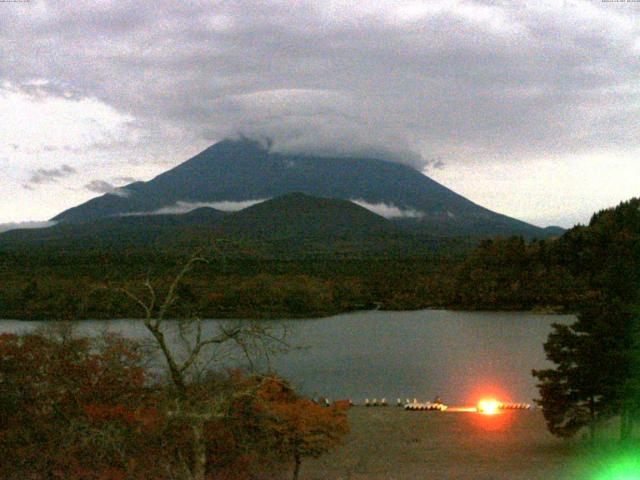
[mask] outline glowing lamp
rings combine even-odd
[[[499,402],[493,399],[484,399],[479,401],[475,410],[479,413],[487,415],[491,415],[499,413],[500,406]]]

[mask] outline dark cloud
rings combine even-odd
[[[374,153],[415,165],[436,154],[454,161],[485,159],[510,161],[613,147],[636,148],[640,146],[640,89],[636,86],[640,67],[640,48],[637,6],[578,0],[571,2],[346,2],[285,1],[179,2],[168,0],[71,3],[35,0],[4,12],[0,20],[0,41],[8,47],[0,58],[0,76],[34,95],[57,95],[72,99],[94,97],[136,118],[152,134],[147,143],[213,141],[230,134],[271,137],[278,150],[323,151],[331,154]]]
[[[430,161],[429,165],[431,169],[438,170],[444,169],[446,164],[443,160],[439,158],[435,158]]]
[[[64,164],[60,167],[52,168],[51,169],[41,168],[32,171],[27,183],[23,186],[28,189],[34,188],[32,186],[48,183],[54,183],[63,178],[67,177],[76,173],[76,169],[68,165]]]
[[[93,180],[85,185],[85,189],[95,193],[110,193],[114,191],[116,187],[112,184],[106,181],[102,180]]]

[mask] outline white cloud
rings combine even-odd
[[[0,85],[0,123],[3,127],[0,131],[0,153],[9,154],[14,158],[17,150],[23,154],[44,151],[63,151],[71,149],[85,149],[97,143],[110,141],[114,138],[128,137],[135,132],[131,127],[132,117],[122,113],[94,98],[68,98],[64,96],[53,96],[40,88],[49,84],[43,81],[32,82],[20,88],[6,81]]]
[[[209,205],[213,208],[223,211],[232,212],[241,210],[256,204],[261,203],[269,199],[267,197],[262,199],[258,199],[242,201],[227,201],[213,202]]]
[[[377,214],[389,219],[410,218],[419,219],[425,216],[424,212],[410,208],[408,209],[402,209],[392,204],[380,203],[370,203],[361,199],[351,199],[351,201]]]
[[[152,215],[175,214],[184,214],[199,208],[207,207],[226,212],[235,212],[259,203],[266,201],[268,199],[258,199],[242,201],[228,201],[206,202],[193,202],[179,201],[172,205],[163,207],[154,211],[142,212],[133,212],[124,214],[121,216],[135,216]]]
[[[53,168],[49,169],[41,168],[34,170],[25,184],[25,188],[32,188],[33,184],[39,184],[55,182],[78,172],[73,168],[68,165],[64,164],[59,168]]]
[[[378,158],[408,164],[417,168],[423,167],[426,162],[417,151],[417,146],[411,143],[403,132],[379,120],[385,114],[375,105],[365,106],[351,94],[337,90],[307,89],[274,89],[233,96],[220,101],[218,108],[228,112],[227,119],[230,123],[229,136],[238,134],[255,139],[270,139],[271,151],[281,153],[303,153],[323,156],[344,157],[349,156]]]
[[[640,195],[638,180],[640,176],[640,150],[630,153],[622,151],[607,150],[586,155],[572,155],[519,164],[472,162],[465,164],[447,165],[442,169],[430,171],[430,175],[437,181],[446,185],[462,195],[490,209],[542,227],[552,225],[569,228],[578,223],[587,223],[595,211],[613,206],[621,201]]]
[[[12,230],[21,229],[26,229],[47,228],[52,226],[56,224],[56,222],[46,221],[36,222],[38,221],[30,221],[28,222],[0,223],[0,233]]]

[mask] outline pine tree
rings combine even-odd
[[[556,324],[544,347],[548,359],[557,366],[552,369],[534,371],[533,375],[539,379],[540,401],[549,430],[559,436],[570,437],[588,424],[593,438],[598,420],[615,415],[620,417],[620,438],[625,441],[631,437],[634,422],[640,413],[640,199],[635,199],[594,215],[588,227],[580,231],[580,243],[568,240],[575,248],[576,267],[580,268],[587,279],[591,293],[579,308],[578,320],[570,326]]]

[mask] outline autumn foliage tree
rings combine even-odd
[[[95,339],[33,334],[20,336],[0,334],[0,452],[0,479],[64,479],[99,480],[192,478],[191,460],[201,447],[204,452],[203,478],[230,479],[247,479],[270,472],[275,476],[293,466],[297,476],[302,458],[318,456],[335,446],[347,430],[346,415],[338,409],[321,407],[294,392],[285,381],[273,376],[248,376],[239,372],[217,372],[185,385],[189,405],[176,402],[173,386],[148,375],[143,365],[144,353],[137,344],[115,336],[99,337]],[[178,404],[186,410],[177,413]],[[201,440],[193,441],[194,432]]]
[[[166,291],[159,291],[148,278],[143,284],[144,294],[137,293],[125,288],[119,289],[144,312],[143,324],[151,335],[166,364],[173,393],[173,405],[167,414],[177,422],[183,423],[188,445],[175,451],[179,462],[177,476],[190,480],[204,480],[210,462],[206,445],[206,426],[213,421],[226,419],[228,415],[227,407],[230,397],[226,394],[212,390],[204,395],[194,379],[203,372],[203,365],[209,364],[210,369],[220,369],[222,365],[215,361],[216,354],[228,348],[244,356],[251,363],[254,357],[287,348],[283,337],[274,333],[268,325],[255,322],[216,323],[214,332],[206,331],[201,318],[194,314],[178,318],[176,322],[168,322],[180,301],[185,278],[198,264],[207,264],[208,260],[194,255],[178,272]],[[257,387],[251,387],[248,391],[234,392],[231,398],[254,392]],[[180,343],[172,342],[171,338],[176,332]]]
[[[325,409],[298,395],[282,380],[274,376],[224,374],[221,363],[211,363],[212,355],[235,350],[249,360],[261,354],[271,354],[287,346],[284,339],[267,326],[252,322],[226,322],[205,326],[199,317],[191,317],[175,322],[169,321],[172,310],[184,294],[183,279],[201,259],[194,257],[180,271],[166,291],[158,290],[148,279],[142,286],[146,295],[124,289],[120,290],[145,312],[144,325],[152,337],[163,362],[135,342],[112,335],[84,338],[74,336],[71,330],[57,330],[51,334],[0,335],[0,450],[11,454],[0,457],[0,478],[64,478],[106,480],[147,478],[193,480],[212,478],[251,478],[268,464],[277,469],[293,461],[296,477],[303,457],[320,455],[332,447],[346,431],[346,418],[335,409]],[[166,364],[168,376],[151,376],[146,364],[155,358],[155,367]]]
[[[149,433],[155,426],[155,410],[144,384],[144,373],[138,346],[119,337],[107,336],[96,339],[78,338],[65,333],[57,336],[32,334],[21,336],[6,334],[0,335],[0,450],[4,452],[0,457],[0,477],[5,478],[126,478],[144,478],[143,472],[152,466],[145,459]]]
[[[337,406],[326,407],[296,393],[285,380],[272,377],[254,377],[248,380],[260,386],[257,390],[243,405],[243,398],[235,405],[236,417],[242,418],[246,421],[253,421],[254,428],[261,432],[261,436],[265,451],[281,462],[290,463],[293,467],[293,479],[298,480],[302,459],[307,457],[316,458],[330,451],[341,443],[349,428],[345,409]]]

